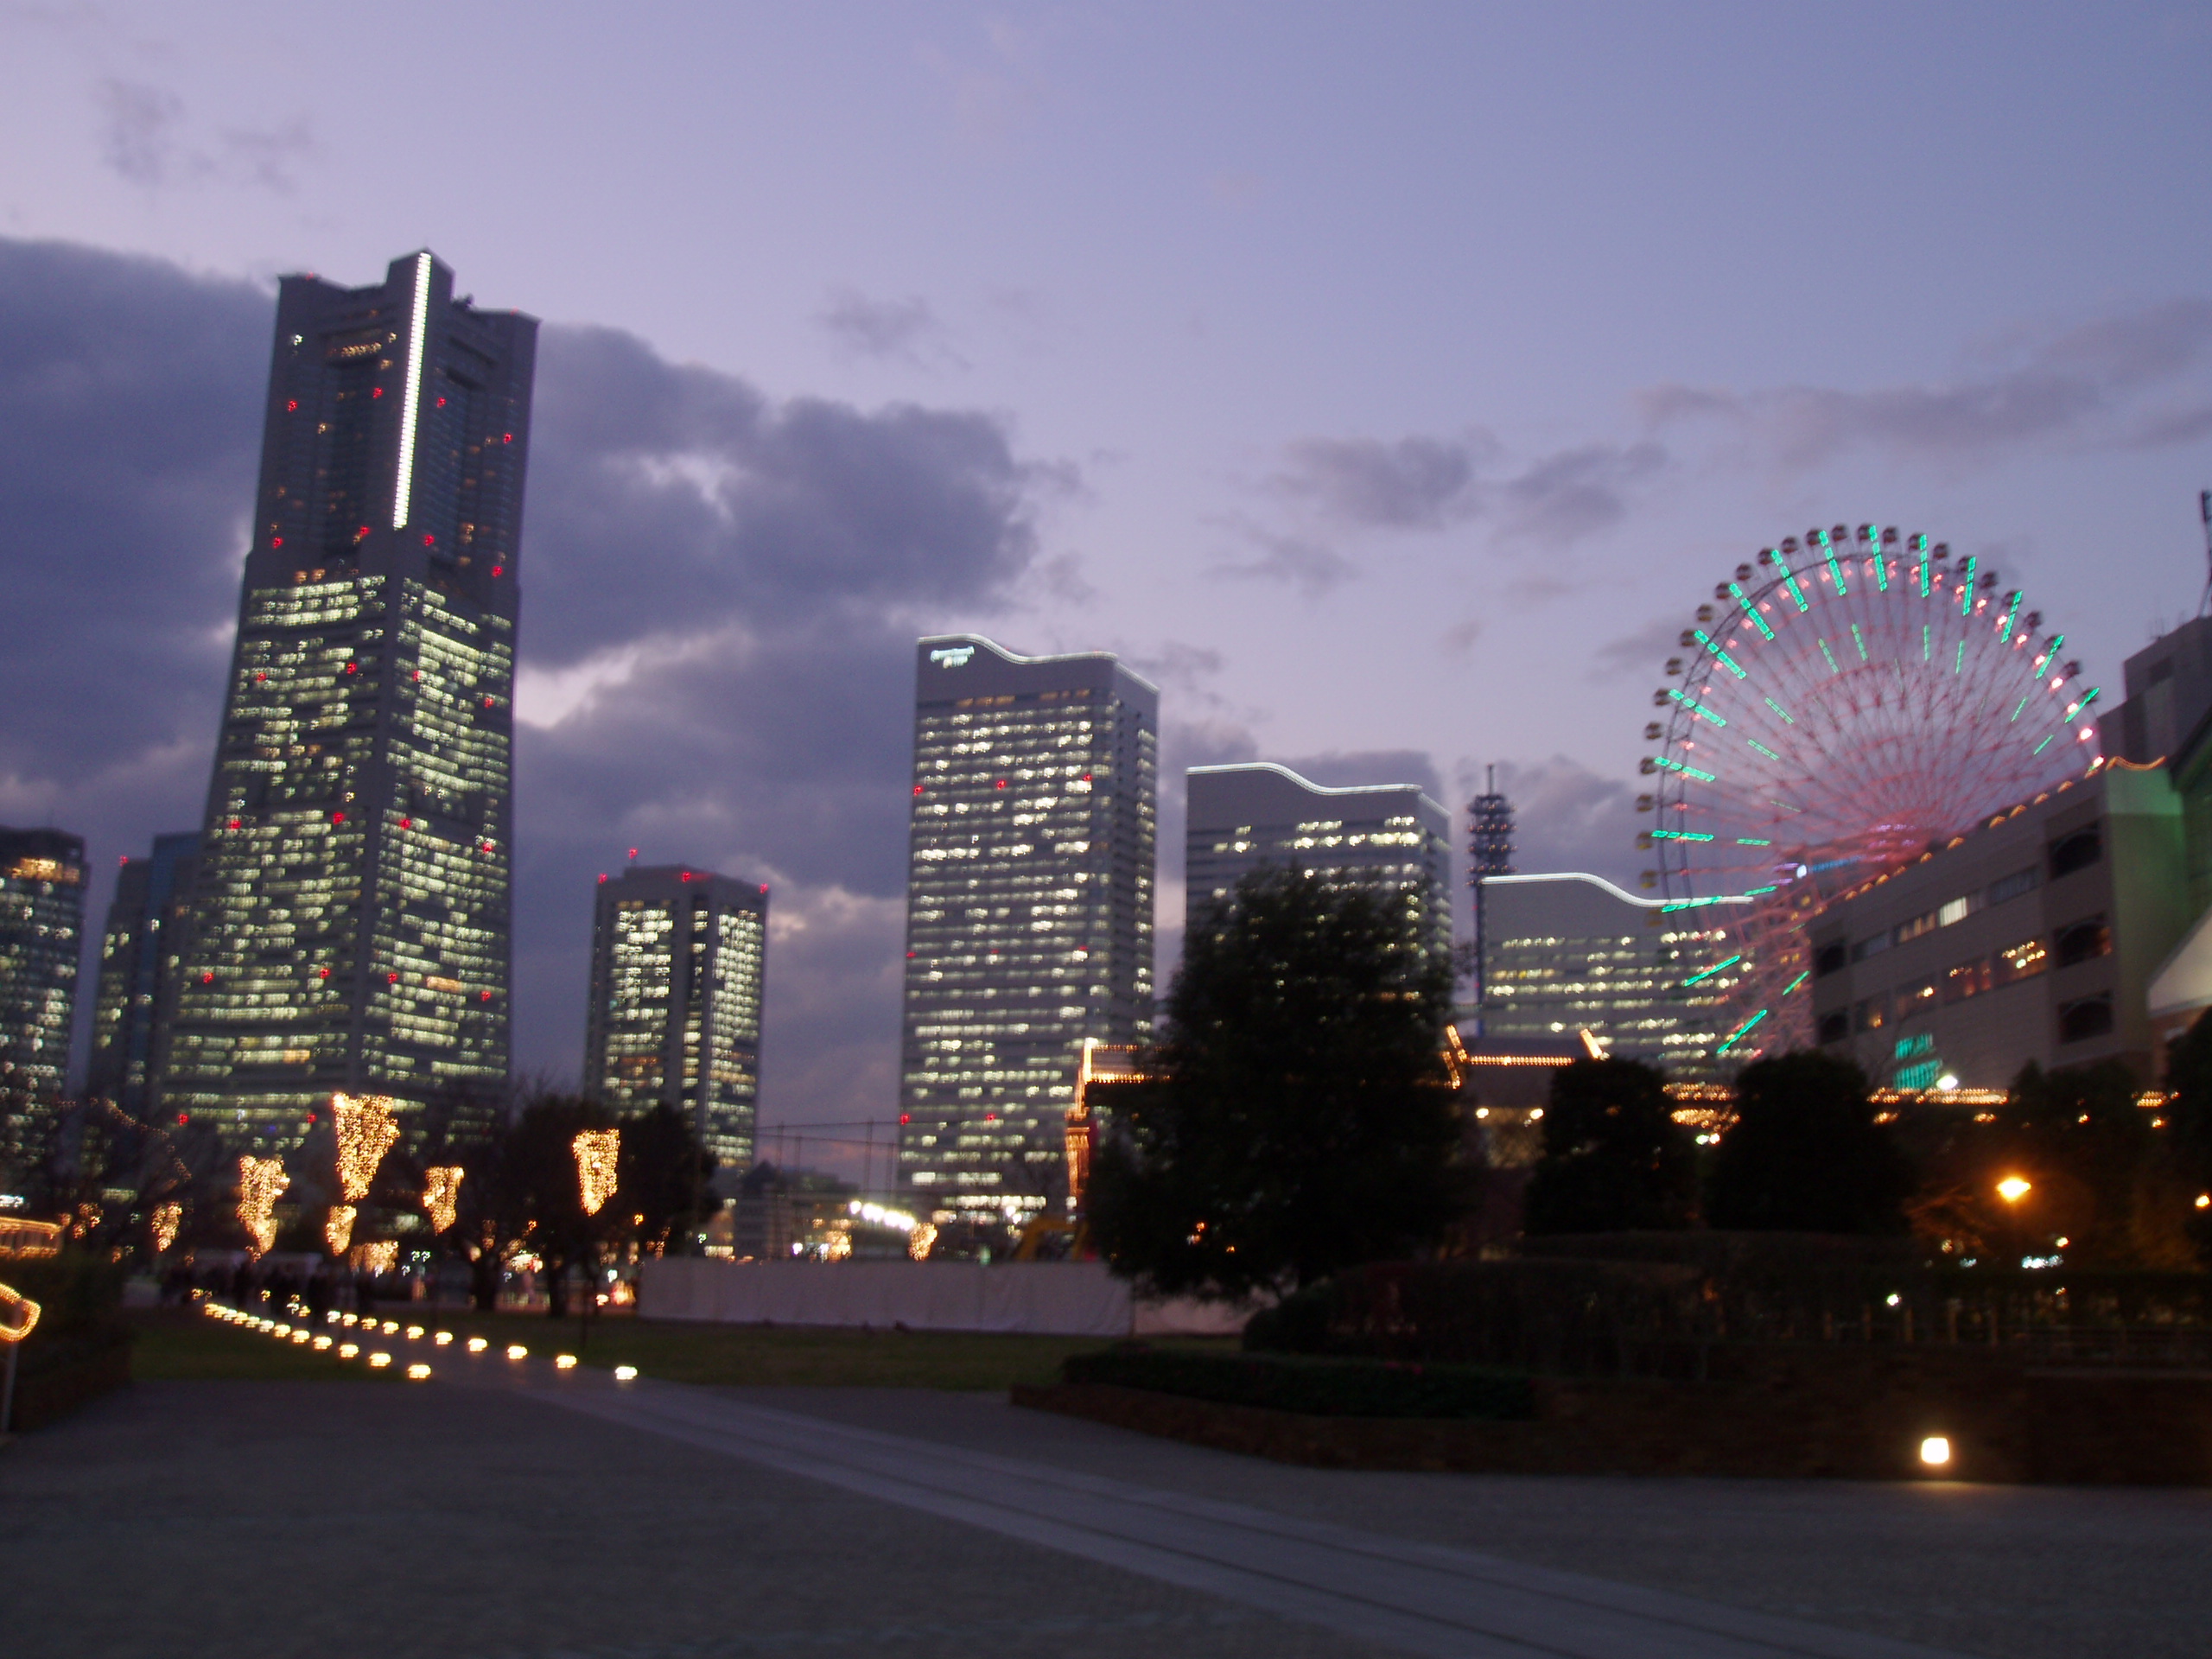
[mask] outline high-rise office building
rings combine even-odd
[[[149,856],[124,859],[103,933],[86,1093],[111,1101],[134,1116],[143,1116],[151,1106],[150,1088],[160,1044],[174,1010],[198,861],[200,837],[196,832],[156,836]]]
[[[1027,658],[977,636],[926,638],[918,646],[901,1083],[900,1177],[918,1203],[940,1211],[1032,1216],[1064,1196],[1065,1135],[1085,1039],[1120,1046],[1145,1041],[1152,1033],[1158,690],[1105,652]]]
[[[1687,912],[1671,910],[1663,901],[1636,898],[1595,874],[1563,873],[1485,877],[1482,884],[1485,920],[1483,1033],[1491,1042],[1575,1038],[1586,1030],[1601,1050],[1617,1058],[1648,1060],[1685,1079],[1711,1077],[1718,1071],[1714,1050],[1727,1033],[1724,993],[1733,988],[1740,953],[1728,943],[1736,913],[1755,901],[1732,898]]]
[[[308,276],[281,282],[260,472],[233,662],[208,801],[188,951],[160,1084],[163,1109],[212,1116],[227,1135],[281,1147],[305,1133],[308,1114],[335,1091],[391,1096],[405,1109],[454,1090],[486,1095],[504,1085],[508,1066],[512,700],[519,548],[537,323],[523,315],[486,311],[454,295],[451,271],[426,251],[394,261],[383,283],[350,290]]]
[[[597,889],[584,1073],[586,1093],[626,1116],[666,1103],[687,1113],[706,1148],[725,1166],[750,1164],[754,1152],[768,887],[680,867],[642,867],[601,880]]]
[[[47,1122],[66,1085],[78,981],[86,872],[82,838],[52,829],[0,829],[0,1166],[20,1166],[37,1154]]]
[[[1452,933],[1449,874],[1451,819],[1447,811],[1412,784],[1335,789],[1319,785],[1278,765],[1253,763],[1192,768],[1187,775],[1186,919],[1230,896],[1243,876],[1264,867],[1294,867],[1330,885],[1368,890],[1402,910],[1407,943],[1439,963],[1449,958]]]

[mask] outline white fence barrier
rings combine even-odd
[[[1240,1330],[1250,1309],[1192,1301],[1141,1302],[1096,1262],[995,1264],[877,1262],[834,1263],[734,1262],[710,1258],[662,1258],[641,1262],[638,1280],[639,1313],[645,1318],[697,1321],[1096,1336],[1230,1334]]]

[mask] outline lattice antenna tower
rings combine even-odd
[[[1469,802],[1468,880],[1474,896],[1474,1001],[1479,1010],[1484,998],[1483,962],[1486,940],[1483,881],[1486,877],[1514,874],[1515,822],[1510,799],[1496,789],[1494,765],[1485,767],[1485,791]]]

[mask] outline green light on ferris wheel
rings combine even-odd
[[[2016,589],[2012,595],[2007,614],[1999,631],[2000,641],[2010,640],[2014,626],[2024,597],[2023,592]]]
[[[1825,536],[1822,539],[1827,562],[1839,596],[1847,595],[1847,586],[1840,566],[1838,562],[1831,539]]]
[[[1743,607],[1745,613],[1770,642],[1776,638],[1774,632],[1764,621],[1738,584],[1732,582],[1729,585],[1731,592]]]
[[[1748,745],[1768,759],[1779,762],[1782,758],[1779,754],[1766,747],[1755,739],[1747,739]]]
[[[1972,607],[1974,580],[1977,561],[1974,556],[1968,556],[1961,582],[1960,612],[1962,616],[1969,614]]]
[[[1782,995],[1786,996],[1795,992],[1810,976],[1808,970],[1802,973],[1787,986],[1783,989]]]
[[[1852,631],[1856,646],[1862,662],[1869,660],[1869,654],[1859,625],[1854,622],[1852,626]]]
[[[1746,671],[1736,663],[1720,645],[1701,629],[1694,630],[1694,636],[1699,642],[1739,679],[1747,678]]]
[[[2033,756],[2039,756],[2054,741],[2055,734],[2045,737],[2036,747],[2032,753]]]
[[[1684,988],[1694,986],[1703,981],[1743,961],[1743,956],[1739,953],[1712,967],[1689,977],[1683,982]]]
[[[2034,693],[2031,692],[2024,696],[2016,708],[2008,723],[2017,722],[2018,718]]]
[[[1827,641],[1823,639],[1820,642],[1821,648],[1833,674],[1840,674],[1840,669]]]
[[[1746,1034],[1768,1015],[1769,1010],[1761,1008],[1719,1046],[1716,1055],[1724,1053],[1743,1039]]]
[[[1793,726],[1796,723],[1792,716],[1777,702],[1770,697],[1766,697],[1763,700],[1786,723]]]

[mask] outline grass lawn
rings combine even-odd
[[[1097,1338],[705,1324],[642,1320],[626,1315],[596,1319],[584,1339],[574,1317],[556,1322],[542,1314],[504,1313],[490,1316],[455,1312],[424,1323],[462,1335],[483,1334],[499,1345],[521,1342],[535,1354],[574,1353],[584,1363],[604,1367],[630,1363],[649,1376],[690,1383],[736,1385],[899,1387],[978,1391],[1001,1391],[1015,1382],[1053,1382],[1065,1356],[1108,1345]],[[1227,1351],[1236,1346],[1233,1338],[1193,1344]]]
[[[1054,1382],[1063,1357],[1109,1345],[1099,1338],[721,1325],[641,1320],[628,1315],[598,1317],[585,1337],[574,1317],[556,1322],[541,1313],[481,1313],[393,1303],[378,1309],[385,1319],[454,1332],[457,1339],[481,1334],[499,1348],[519,1342],[538,1357],[572,1352],[584,1363],[606,1368],[628,1363],[649,1376],[689,1383],[765,1386],[860,1386],[999,1392],[1017,1382]],[[381,1372],[192,1313],[147,1310],[133,1319],[138,1335],[132,1371],[139,1378],[390,1381],[398,1368]],[[1178,1339],[1173,1345],[1229,1353],[1238,1344],[1232,1338]],[[435,1362],[441,1354],[424,1344],[423,1357]],[[325,1328],[340,1339],[352,1334],[334,1325]]]
[[[384,1382],[397,1377],[397,1369],[377,1371],[359,1362],[343,1362],[332,1351],[320,1352],[216,1320],[194,1311],[148,1310],[134,1313],[131,1322],[137,1334],[130,1373],[136,1380],[321,1380]]]

